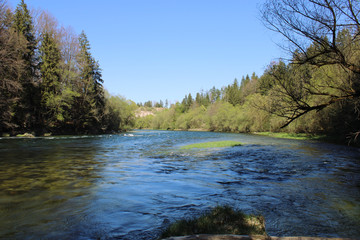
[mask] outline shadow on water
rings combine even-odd
[[[281,236],[300,235],[327,237],[356,237],[360,235],[360,153],[358,149],[315,142],[277,139],[249,135],[199,132],[138,131],[128,134],[81,137],[64,137],[37,139],[0,139],[0,153],[1,157],[0,174],[0,238],[26,238],[95,239],[155,239],[163,228],[175,220],[196,215],[218,204],[226,204],[242,209],[248,213],[259,213],[265,216],[268,234]],[[181,146],[198,142],[229,140],[244,142],[243,146],[231,148],[180,150]]]
[[[96,183],[100,177],[98,173],[105,164],[94,157],[97,150],[97,145],[93,143],[93,139],[80,139],[81,143],[75,138],[58,139],[13,139],[1,140],[0,144],[1,148],[0,153],[1,157],[0,176],[0,220],[1,226],[0,237],[21,239],[28,238],[41,238],[45,236],[49,238],[62,238],[74,234],[75,226],[84,221],[88,221],[86,217],[87,206],[92,200],[92,193],[96,188]]]

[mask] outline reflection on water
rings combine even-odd
[[[281,236],[298,235],[329,237],[357,237],[360,233],[360,155],[359,149],[313,142],[275,139],[251,135],[195,132],[140,131],[127,135],[112,135],[81,137],[62,137],[27,139],[0,139],[0,238],[33,239],[41,238],[56,239],[155,239],[163,227],[176,219],[194,215],[218,204],[229,204],[249,212],[259,213],[265,215],[268,234]],[[234,140],[246,143],[239,148],[180,150],[181,145],[197,142],[218,140]]]

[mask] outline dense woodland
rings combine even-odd
[[[283,35],[290,45],[281,46],[290,53],[291,58],[270,63],[260,78],[254,74],[242,78],[240,83],[236,78],[233,83],[220,89],[213,88],[208,91],[197,93],[195,97],[190,94],[186,95],[182,102],[175,104],[154,116],[150,115],[138,120],[136,127],[141,128],[170,129],[198,129],[214,131],[236,132],[281,131],[296,133],[302,133],[332,135],[336,137],[338,142],[354,142],[358,138],[360,126],[360,28],[359,19],[360,5],[358,1],[292,0],[268,0],[261,10],[263,20],[268,28]]]
[[[186,95],[182,101],[170,106],[167,100],[158,102],[149,101],[138,105],[119,96],[110,96],[104,88],[100,65],[91,54],[89,40],[84,32],[77,36],[71,28],[62,27],[48,12],[31,13],[23,0],[12,10],[7,7],[5,0],[0,1],[0,133],[14,135],[18,133],[33,132],[39,135],[50,132],[56,134],[102,133],[134,128],[177,129],[187,130],[198,129],[213,131],[236,132],[280,131],[302,133],[336,135],[339,141],[356,141],[360,131],[360,26],[359,21],[360,5],[358,1],[326,0],[267,0],[260,10],[264,24],[271,30],[280,33],[289,44],[281,46],[289,52],[290,59],[282,59],[271,63],[260,77],[255,74],[245,76],[220,89],[215,88],[192,95]],[[149,115],[135,119],[135,112],[139,108],[157,108],[154,115]]]
[[[22,0],[13,11],[8,8],[5,0],[0,0],[0,133],[14,135],[18,133],[30,132],[40,135],[45,133],[64,134],[97,133],[119,131],[133,125],[135,104],[119,96],[110,96],[104,89],[100,66],[91,54],[89,40],[83,31],[79,36],[69,27],[67,28],[60,26],[54,18],[47,12],[30,13],[26,3]]]

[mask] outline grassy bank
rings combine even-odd
[[[168,227],[162,234],[160,238],[165,238],[173,236],[181,236],[199,234],[224,234],[247,235],[266,235],[264,218],[261,216],[247,215],[238,210],[234,210],[234,209],[228,206],[218,206],[202,215],[196,218],[179,220]]]
[[[230,147],[239,146],[243,145],[239,142],[233,141],[216,141],[214,142],[206,142],[193,144],[182,146],[181,149],[185,150],[197,148],[217,148]]]
[[[278,138],[292,139],[303,140],[323,140],[327,137],[324,135],[315,135],[303,133],[294,133],[276,132],[254,132],[253,134],[257,135],[273,137]]]

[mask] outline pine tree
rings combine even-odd
[[[103,117],[105,101],[104,98],[104,90],[102,84],[103,82],[100,68],[98,62],[95,61],[90,52],[90,44],[85,33],[83,31],[79,37],[80,52],[79,53],[77,59],[79,73],[78,88],[79,97],[76,98],[76,104],[73,118],[77,122],[76,124],[77,131],[81,130],[99,131],[102,117]]]
[[[10,133],[17,127],[13,120],[14,106],[18,105],[19,96],[21,96],[22,90],[22,86],[19,79],[24,69],[24,63],[17,53],[25,51],[23,45],[19,44],[23,38],[19,39],[11,28],[12,14],[10,10],[6,6],[5,1],[0,0],[0,69],[1,67],[0,76],[0,134],[5,132]]]
[[[21,94],[19,103],[15,111],[15,118],[17,123],[22,131],[35,129],[40,121],[40,90],[39,92],[37,73],[38,75],[38,60],[36,56],[36,52],[37,44],[34,32],[34,28],[32,18],[25,2],[22,0],[17,7],[13,16],[12,29],[17,33],[19,41],[18,44],[27,46],[23,51],[19,51],[19,56],[24,62],[24,70],[20,76],[20,80],[23,90],[22,94]]]
[[[41,57],[41,69],[40,67],[42,81],[41,86],[41,94],[42,114],[45,126],[48,127],[53,127],[59,122],[64,121],[62,105],[60,74],[60,63],[61,57],[59,48],[58,48],[54,38],[54,34],[46,32],[43,34],[43,38],[40,49]]]

